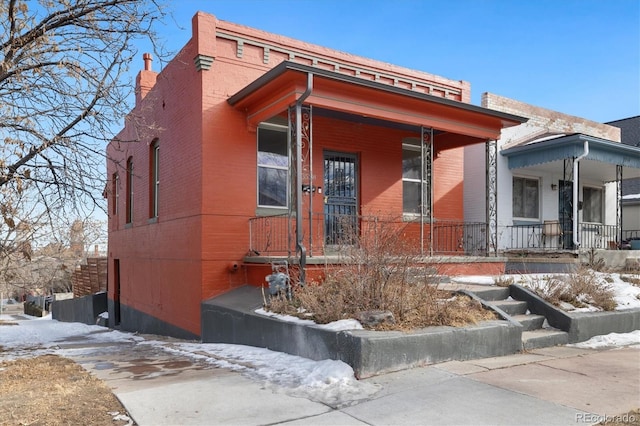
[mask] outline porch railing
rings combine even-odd
[[[614,225],[586,224],[580,224],[580,246],[584,249],[617,249],[620,242],[620,232],[618,227]]]
[[[351,244],[355,229],[359,238],[368,238],[382,231],[384,227],[398,234],[409,245],[415,248],[422,248],[423,254],[430,254],[431,244],[435,255],[486,255],[486,224],[457,221],[441,220],[433,223],[433,239],[430,240],[431,225],[425,223],[421,233],[419,221],[383,219],[373,216],[329,215],[315,214],[304,219],[303,239],[309,256],[320,255],[332,251],[338,244]],[[249,220],[250,242],[250,252],[255,255],[288,255],[295,252],[295,218],[291,218],[287,215],[255,217]]]
[[[573,250],[572,231],[563,231],[560,223],[556,221],[549,221],[541,224],[516,225],[503,227],[504,235],[502,239],[502,245],[505,249],[518,250]],[[619,247],[620,235],[619,228],[614,225],[588,224],[580,224],[579,228],[581,249],[615,249]]]
[[[428,223],[424,223],[423,241],[419,241],[421,237],[419,222],[383,219],[372,216],[343,216],[333,215],[326,220],[324,214],[315,214],[310,218],[304,218],[304,242],[310,255],[320,255],[330,251],[335,245],[347,243],[346,235],[354,235],[350,230],[357,226],[360,237],[373,235],[381,230],[383,226],[392,227],[402,234],[407,243],[423,248],[424,253],[429,254],[430,244],[433,244],[433,253],[437,255],[465,255],[482,256],[486,255],[486,224],[481,222],[469,222],[441,220],[433,223],[433,238],[430,242],[430,227]],[[540,251],[573,250],[571,231],[563,232],[558,222],[548,221],[547,223],[509,226],[499,227],[499,250],[523,250]],[[295,252],[295,219],[285,215],[253,217],[249,220],[250,240],[250,250],[253,254],[268,255],[287,255]],[[615,225],[581,224],[579,228],[581,245],[581,249],[621,249],[619,228]],[[640,230],[625,230],[621,232],[623,242],[633,239],[640,239]]]

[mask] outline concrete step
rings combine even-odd
[[[526,350],[566,344],[568,343],[568,333],[555,329],[539,329],[541,330],[525,331],[522,334],[523,349]]]
[[[545,319],[544,315],[530,314],[521,314],[515,315],[512,318],[520,323],[523,327],[524,331],[529,331],[543,328],[542,327]]]
[[[507,299],[509,296],[509,287],[487,286],[482,286],[485,288],[477,288],[470,290],[475,294],[482,299],[486,301],[495,301]]]
[[[500,300],[507,299],[509,296],[509,291],[508,287],[500,287],[491,285],[473,284],[463,283],[451,281],[452,282],[443,282],[437,287],[440,289],[450,291],[454,291],[463,290],[471,292],[478,296],[480,298],[487,301]]]
[[[493,305],[501,309],[508,314],[512,316],[521,314],[525,314],[527,310],[527,302],[522,301],[508,300],[502,300],[498,301],[494,301]]]

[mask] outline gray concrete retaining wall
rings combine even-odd
[[[66,322],[78,322],[91,325],[95,325],[99,314],[107,311],[107,297],[106,292],[101,292],[95,294],[72,299],[60,300],[54,300],[52,303],[52,318],[59,321]]]
[[[337,332],[318,327],[283,321],[279,319],[257,314],[253,311],[263,305],[259,288],[246,286],[202,303],[202,341],[206,343],[227,343],[257,346],[317,360],[330,359],[342,360],[353,368],[357,377],[362,378],[421,365],[452,360],[463,360],[504,355],[514,353],[521,349],[521,327],[509,321],[488,321],[477,325],[459,328],[451,327],[431,327],[406,333],[396,331],[384,332],[365,330],[354,330]]]
[[[109,327],[119,329],[125,331],[136,332],[146,334],[154,334],[174,337],[186,340],[200,340],[200,336],[176,326],[168,323],[148,314],[132,308],[124,304],[120,304],[120,324],[114,324],[115,312],[114,302],[110,298],[107,302],[109,316]]]
[[[569,333],[569,343],[581,342],[598,335],[603,335],[611,333],[625,333],[640,329],[640,309],[635,309],[600,312],[566,312],[549,303],[533,292],[514,283],[510,288],[511,297],[517,300],[526,301],[529,309],[532,313],[545,316],[549,325]]]

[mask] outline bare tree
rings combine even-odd
[[[71,291],[71,274],[77,267],[85,262],[85,257],[92,257],[92,247],[97,244],[103,244],[106,223],[91,219],[82,220],[59,217],[53,223],[51,219],[55,217],[39,209],[33,209],[38,211],[43,222],[39,224],[32,211],[17,210],[13,213],[21,221],[9,232],[5,232],[0,243],[0,294],[17,296],[30,293],[43,294],[62,291]],[[21,202],[16,205],[30,205],[25,202]]]
[[[65,207],[78,208],[100,205],[105,179],[103,175],[105,145],[113,137],[114,129],[130,109],[129,101],[134,87],[128,66],[136,52],[135,43],[144,38],[151,42],[158,57],[165,57],[157,45],[153,24],[164,17],[163,7],[154,0],[5,0],[0,2],[0,135],[0,204],[7,207],[2,213],[4,225],[10,229],[18,224],[11,214],[12,194],[29,191],[36,195],[38,204],[49,212]]]
[[[136,47],[142,41],[149,44],[160,62],[167,56],[158,45],[154,25],[166,17],[160,0],[0,0],[0,283],[29,287],[44,279],[63,280],[68,262],[36,261],[46,256],[60,260],[65,256],[52,249],[67,250],[68,223],[78,217],[86,220],[96,208],[104,208],[102,193],[105,186],[105,147],[131,108],[134,86],[129,68],[132,58],[138,53]],[[36,252],[44,241],[53,252],[47,256]]]

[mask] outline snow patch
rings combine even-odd
[[[587,349],[594,349],[624,346],[628,346],[640,349],[640,330],[636,330],[629,333],[612,333],[604,335],[595,336],[586,341],[574,344],[567,345],[573,347]]]

